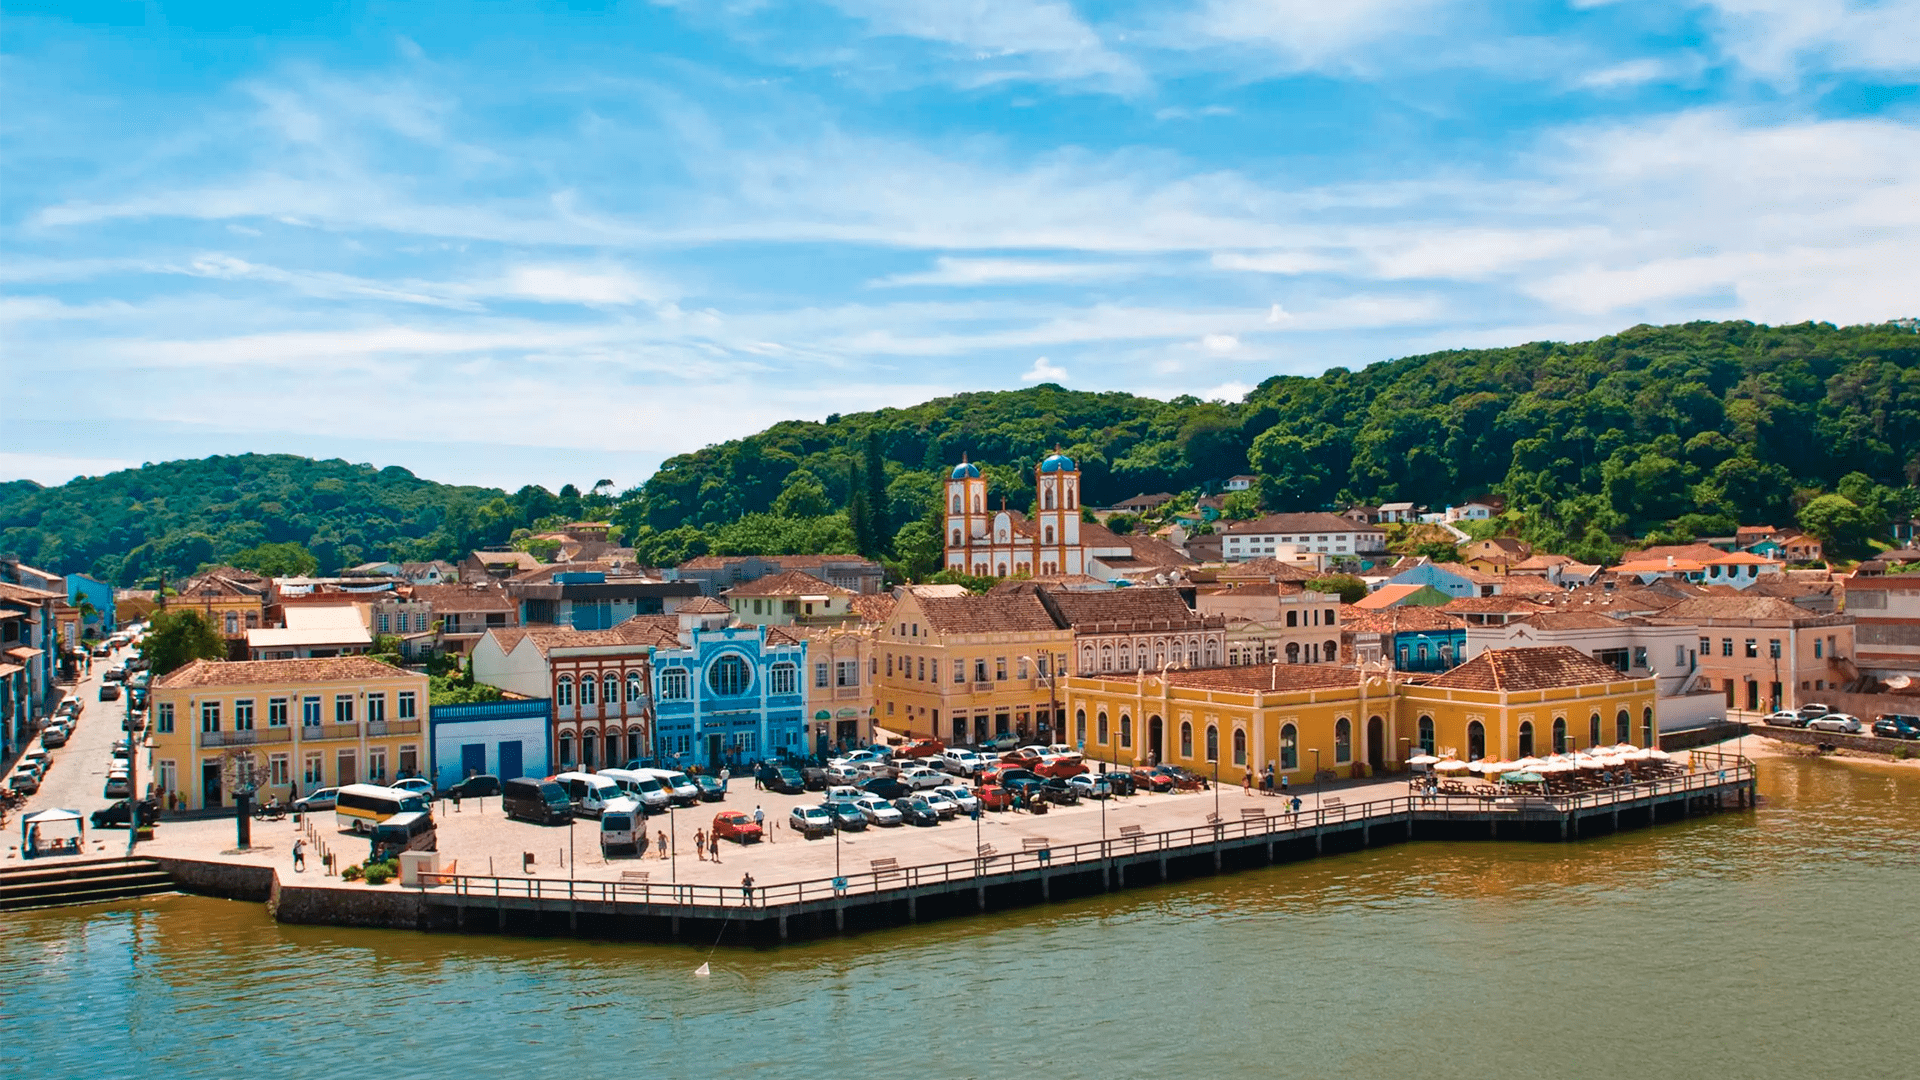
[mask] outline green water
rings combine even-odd
[[[1763,807],[1570,845],[1473,843],[1401,846],[1068,903],[762,951],[720,950],[709,979],[691,976],[705,948],[281,927],[252,904],[184,897],[149,902],[137,910],[72,909],[0,920],[0,1075],[11,1078],[383,1075],[473,1077],[1127,1077],[1131,1076],[1505,1078],[1573,1077],[1902,1078],[1920,1074],[1912,1044],[1913,918],[1920,893],[1920,775],[1806,760],[1762,763]]]

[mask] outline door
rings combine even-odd
[[[1378,771],[1385,765],[1384,742],[1384,722],[1380,716],[1373,716],[1368,720],[1366,739],[1367,764],[1371,770]]]
[[[221,775],[220,763],[216,760],[208,760],[203,762],[202,784],[204,808],[214,808],[222,805]]]
[[[498,747],[499,767],[498,776],[503,780],[515,779],[524,775],[522,741],[502,741]],[[482,759],[482,770],[484,773],[484,749]]]
[[[712,769],[716,770],[725,764],[724,752],[723,748],[724,738],[722,734],[710,734],[707,738],[707,763]]]
[[[952,721],[952,744],[957,745],[964,744],[967,740],[968,721],[964,716],[955,716]]]
[[[461,749],[461,769],[459,780],[476,775],[484,774],[486,770],[486,744],[462,744]]]
[[[357,762],[355,753],[351,751],[341,751],[337,758],[337,767],[338,785],[342,787],[358,782]]]
[[[1161,718],[1156,715],[1149,718],[1147,746],[1150,764],[1158,764],[1163,760],[1162,733],[1163,724]]]

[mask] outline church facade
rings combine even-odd
[[[1007,509],[992,510],[987,506],[988,486],[978,467],[964,460],[954,468],[946,485],[945,568],[974,576],[1002,578],[1017,575],[1087,575],[1089,554],[1081,539],[1080,473],[1074,460],[1057,450],[1036,467],[1036,510],[1033,518]]]

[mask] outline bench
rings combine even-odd
[[[1121,825],[1118,831],[1121,838],[1137,840],[1143,837],[1143,827],[1137,824]]]
[[[650,871],[635,871],[627,870],[620,873],[621,882],[627,882],[641,884],[647,884],[650,880]]]
[[[1319,805],[1326,808],[1343,807],[1344,805],[1343,798],[1336,796],[1324,798]]]
[[[902,873],[896,858],[883,858],[871,860],[870,865],[871,870],[876,879],[891,876],[896,876]]]
[[[996,854],[996,850],[992,844],[980,844],[977,850],[978,857],[985,859],[992,858]]]
[[[1036,851],[1050,849],[1050,840],[1044,837],[1028,837],[1022,839],[1023,851]]]
[[[1209,813],[1206,817],[1206,822],[1211,826],[1216,826],[1220,825],[1222,821],[1221,816],[1217,813]]]
[[[1263,821],[1267,816],[1266,811],[1261,808],[1254,807],[1240,809],[1240,816],[1243,822],[1252,821]]]

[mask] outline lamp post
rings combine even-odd
[[[670,863],[670,882],[677,884],[677,818],[674,812],[676,808],[669,801],[668,812],[670,831],[669,849]]]
[[[1406,737],[1401,737],[1398,741],[1403,748],[1402,755],[1400,761],[1404,770],[1411,772],[1411,767],[1408,763],[1410,758],[1411,739]]]
[[[1320,785],[1321,772],[1320,767],[1320,747],[1309,748],[1314,757],[1315,765],[1314,778],[1315,809],[1317,814],[1321,808]]]
[[[1046,680],[1049,691],[1048,732],[1050,736],[1056,738],[1058,733],[1054,729],[1054,723],[1058,718],[1057,689],[1054,673],[1050,669],[1049,665],[1031,656],[1020,657],[1034,664],[1039,675]]]

